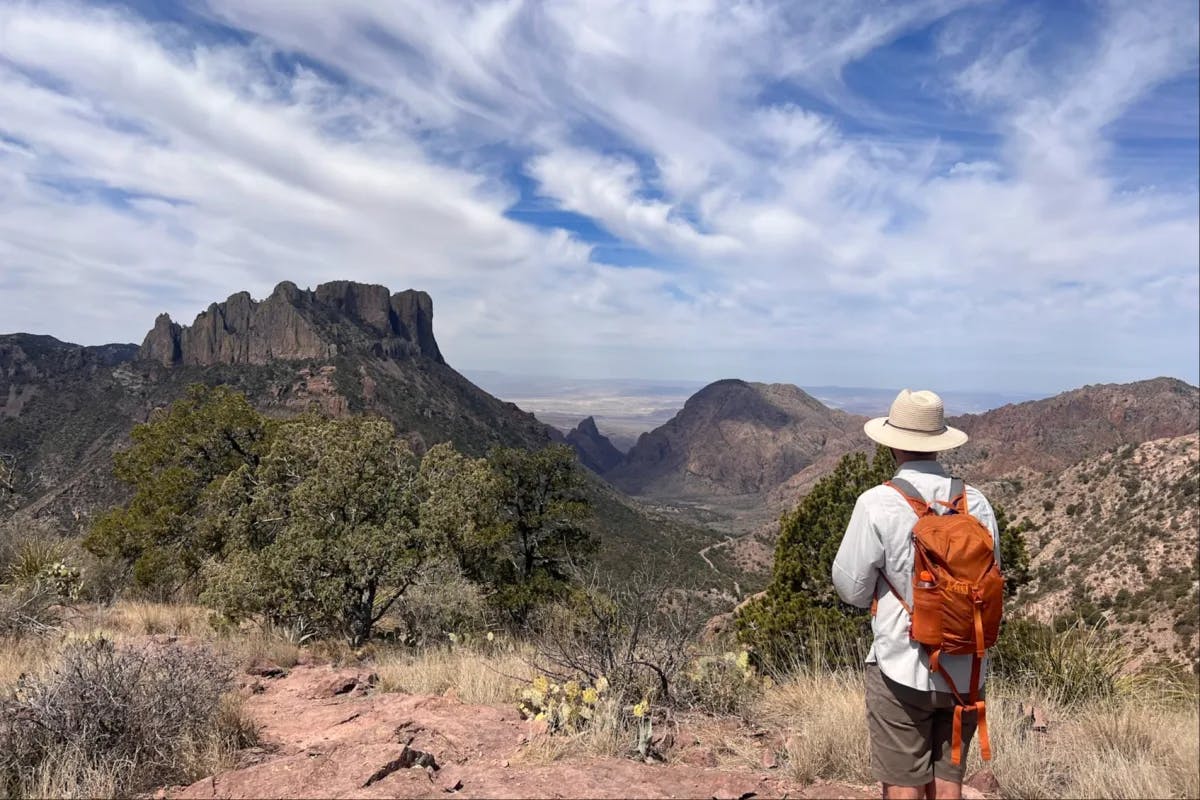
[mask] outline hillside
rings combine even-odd
[[[946,462],[977,481],[993,480],[1022,469],[1042,473],[1052,473],[1125,444],[1138,444],[1151,440],[1194,433],[1200,423],[1200,389],[1173,378],[1158,378],[1126,384],[1089,385],[1040,400],[1008,405],[979,415],[965,415],[951,418],[948,423],[966,431],[972,438],[967,444],[947,455]]]
[[[69,528],[90,510],[116,501],[122,494],[111,478],[111,454],[127,434],[133,422],[144,419],[150,401],[144,396],[145,381],[128,366],[139,350],[134,344],[87,347],[62,342],[52,337],[23,334],[0,335],[0,452],[11,456],[20,469],[19,492],[25,502],[36,502],[36,515],[51,514]]]
[[[1071,466],[1060,473],[1020,487],[1007,507],[1009,519],[1026,523],[1033,578],[1018,598],[1018,606],[1045,622],[1063,615],[1108,620],[1139,655],[1138,662],[1165,659],[1200,664],[1200,485],[1200,436],[1193,434],[1123,446]]]
[[[832,453],[839,454],[853,448],[863,419],[828,408],[793,385],[751,383],[739,380],[721,380],[694,394],[671,420],[653,431],[643,434],[622,463],[604,476],[620,489],[661,502],[690,505],[719,515],[756,516],[762,513],[761,497],[790,477]]]

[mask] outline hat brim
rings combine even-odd
[[[865,434],[874,441],[889,447],[912,452],[937,452],[957,447],[968,441],[968,435],[961,430],[948,426],[940,433],[925,433],[901,429],[887,424],[887,416],[869,420],[863,427]]]

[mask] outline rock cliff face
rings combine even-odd
[[[383,286],[340,281],[319,285],[315,290],[301,290],[288,281],[278,285],[269,297],[256,303],[246,291],[235,294],[222,303],[214,303],[189,326],[181,326],[162,313],[142,344],[138,357],[165,365],[209,366],[219,364],[261,364],[302,359],[321,360],[354,353],[396,359],[420,356],[444,364],[432,331],[432,300],[425,292],[409,290],[392,294]]]
[[[623,455],[610,440],[599,432],[593,417],[590,416],[583,420],[571,431],[566,436],[566,442],[574,448],[581,462],[592,471],[602,475],[623,461]]]

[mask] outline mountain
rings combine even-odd
[[[875,450],[861,429],[864,418],[833,411],[795,386],[753,384],[740,381],[718,381],[695,394],[672,420],[640,438],[623,462],[604,476],[623,490],[682,512],[684,516],[738,536],[707,552],[746,573],[769,573],[780,512],[795,506],[822,475],[830,471],[846,452]],[[1174,379],[1160,378],[1131,384],[1087,386],[1046,399],[1012,404],[984,413],[952,417],[948,422],[971,433],[970,443],[941,457],[948,469],[983,487],[994,500],[1006,506],[1016,501],[1022,487],[1055,476],[1065,468],[1120,446],[1195,433],[1200,426],[1198,388]]]
[[[1089,385],[1044,399],[1013,404],[983,413],[950,418],[949,423],[966,431],[972,439],[952,454],[955,463],[967,465],[976,476],[992,478],[1022,467],[1044,472],[1060,470],[1090,456],[1095,456],[1124,444],[1132,444],[1190,433],[1200,425],[1200,389],[1179,380],[1162,377],[1133,383]]]
[[[1085,459],[1056,474],[1023,484],[1006,507],[1009,519],[1021,524],[1031,557],[1032,580],[1018,595],[1016,607],[1044,621],[1081,615],[1091,623],[1103,617],[1143,661],[1168,660],[1193,665],[1200,664],[1200,470],[1200,435],[1195,433],[1125,445]]]
[[[594,417],[588,416],[566,435],[565,439],[576,451],[581,462],[594,472],[601,475],[622,462],[624,456],[612,443],[609,439],[599,432]]]
[[[161,314],[139,350],[138,362],[156,380],[170,380],[174,374],[191,381],[228,383],[247,393],[261,408],[289,413],[315,405],[330,413],[377,413],[386,417],[422,446],[449,439],[466,452],[481,454],[494,445],[537,447],[560,438],[557,433],[517,407],[490,396],[447,365],[434,338],[432,302],[427,293],[409,290],[392,294],[384,287],[336,280],[305,291],[288,282],[280,283],[269,297],[257,303],[244,291],[211,306],[186,327]]]
[[[112,453],[128,444],[131,427],[182,395],[190,383],[226,384],[242,392],[263,412],[282,417],[316,409],[328,414],[371,413],[386,417],[419,449],[447,440],[466,453],[481,455],[495,445],[535,449],[563,439],[561,434],[524,411],[483,391],[447,365],[434,336],[432,301],[427,293],[411,290],[393,293],[384,287],[339,281],[305,290],[285,281],[260,302],[243,292],[211,305],[186,326],[160,314],[142,343],[83,347],[45,336],[14,334],[0,336],[0,454],[13,456],[23,475],[18,524],[39,524],[64,533],[82,533],[96,513],[123,501],[127,491],[112,475]],[[666,517],[625,496],[593,477],[585,488],[596,512],[594,525],[603,542],[601,558],[615,564],[634,546],[646,558],[667,560],[711,584],[722,582],[696,553],[716,537],[706,529]],[[581,424],[576,438],[600,467],[613,462],[613,448],[593,425]]]
[[[123,490],[111,477],[111,453],[126,442],[131,425],[146,419],[154,408],[171,403],[190,383],[227,384],[243,392],[264,412],[279,415],[295,414],[314,407],[330,414],[377,413],[391,420],[418,448],[449,439],[464,451],[479,455],[495,444],[536,448],[562,437],[531,415],[480,390],[447,365],[432,333],[432,302],[427,294],[411,290],[392,294],[384,287],[337,281],[304,291],[285,281],[259,303],[243,292],[210,306],[189,325],[181,325],[161,314],[141,345],[83,347],[44,336],[12,334],[0,338],[0,451],[14,456],[27,476],[24,493],[37,515],[52,515],[70,529],[84,524],[91,510],[118,502]]]
[[[762,502],[763,495],[817,461],[852,450],[861,436],[862,418],[828,408],[794,385],[764,384],[732,379],[714,382],[693,395],[670,421],[639,438],[622,463],[605,474],[605,478],[624,491],[661,502],[691,506],[691,510],[735,519],[735,527],[750,519],[758,520],[776,513]]]

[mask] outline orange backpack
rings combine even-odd
[[[987,731],[985,702],[978,697],[982,658],[998,637],[1002,612],[1004,580],[996,560],[992,532],[968,512],[964,481],[952,478],[950,502],[936,501],[946,509],[938,514],[906,480],[895,478],[885,484],[899,492],[919,517],[911,533],[914,549],[911,607],[884,575],[883,579],[910,616],[910,638],[926,646],[931,671],[942,674],[956,700],[952,739],[952,762],[958,766],[962,757],[961,719],[964,711],[976,713],[982,759],[990,761],[991,753]],[[973,655],[970,683],[965,700],[940,661],[941,655]]]

